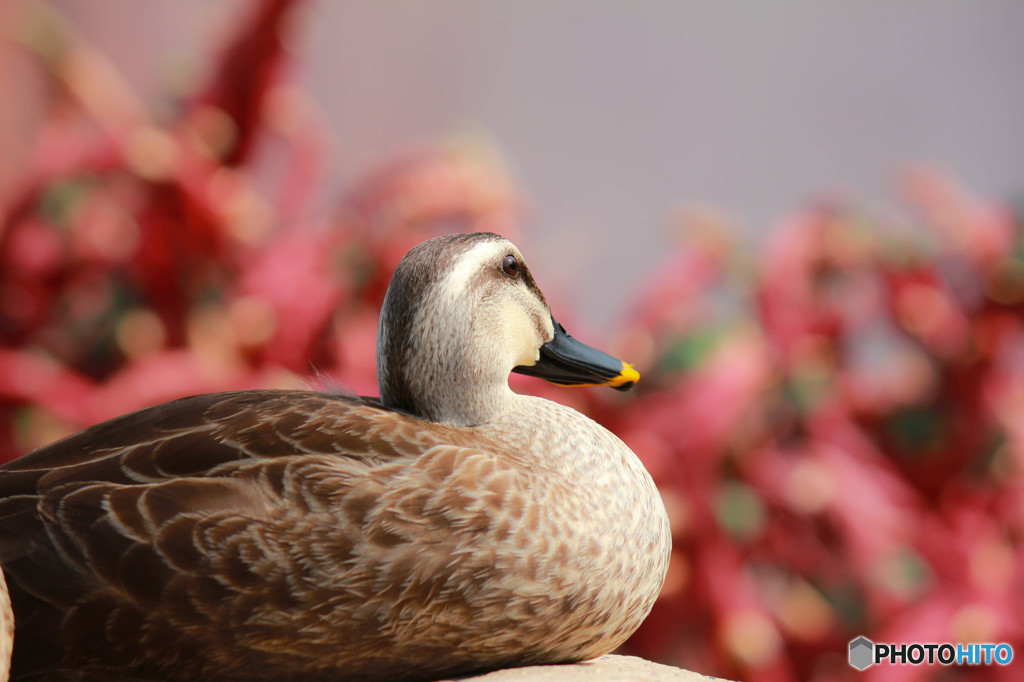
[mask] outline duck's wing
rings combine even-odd
[[[457,431],[377,408],[364,400],[313,393],[260,391],[197,396],[151,408],[104,423],[32,453],[0,469],[0,562],[9,580],[18,620],[14,676],[45,670],[57,661],[94,661],[103,666],[166,666],[200,675],[238,671],[240,679],[290,674],[313,662],[325,665],[388,633],[350,631],[350,651],[338,651],[339,614],[369,609],[413,609],[434,598],[451,577],[452,532],[471,533],[489,529],[497,519],[486,495],[507,496],[512,473]],[[482,554],[479,566],[463,560],[460,571],[486,571],[493,558]],[[424,545],[439,548],[432,558],[415,552]],[[454,604],[465,597],[448,593]]]
[[[330,454],[376,460],[413,454],[442,434],[435,426],[379,407],[372,399],[312,392],[255,390],[199,395],[172,401],[109,420],[39,449],[0,467],[0,498],[51,488],[62,482],[93,480],[127,484],[152,482],[178,477],[207,475],[221,464],[252,458],[264,458],[307,453]]]

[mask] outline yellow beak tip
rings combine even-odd
[[[621,386],[628,383],[635,383],[639,381],[640,375],[630,364],[623,362],[623,366],[618,376],[615,377],[608,381],[607,385],[614,387]]]

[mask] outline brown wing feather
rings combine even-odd
[[[89,670],[138,676],[273,679],[330,677],[342,668],[355,679],[387,678],[459,667],[459,656],[437,660],[438,647],[459,651],[459,624],[474,618],[469,604],[503,560],[491,550],[455,557],[484,533],[508,534],[502,505],[522,511],[522,497],[515,490],[535,485],[493,455],[479,448],[479,438],[388,412],[361,400],[313,393],[260,391],[198,396],[147,409],[88,429],[0,468],[0,561],[9,580],[19,625],[13,679],[42,673],[52,679],[71,679]],[[464,661],[481,661],[479,648],[468,642]],[[381,660],[366,652],[387,652]]]

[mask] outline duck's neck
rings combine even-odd
[[[447,390],[436,391],[429,397],[437,399],[421,406],[423,416],[432,421],[453,426],[476,427],[492,423],[511,411],[515,409],[517,396],[504,381],[476,387],[473,391],[459,390],[465,386],[456,382],[447,385]]]
[[[449,301],[444,313],[426,314],[422,311],[395,310],[386,300],[381,316],[377,347],[378,382],[382,404],[434,422],[456,426],[476,426],[490,422],[514,408],[516,396],[508,386],[508,377],[516,361],[504,350],[499,336],[500,325],[488,323],[483,313],[475,316],[473,307]],[[452,335],[451,329],[468,330],[460,335]]]
[[[387,407],[398,409],[435,423],[464,427],[474,427],[489,423],[516,409],[516,395],[508,386],[506,378],[498,376],[488,380],[472,367],[455,363],[446,365],[423,367],[419,372],[411,372],[404,368],[390,377],[402,380],[390,382],[380,381],[381,401]]]

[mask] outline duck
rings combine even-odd
[[[614,434],[566,405],[511,390],[508,377],[515,371],[565,386],[606,386],[625,391],[640,379],[635,368],[575,339],[555,320],[518,247],[498,234],[476,233],[437,237],[413,247],[399,262],[383,301],[376,348],[379,398],[326,390],[243,390],[185,397],[112,419],[35,450],[0,467],[0,560],[14,610],[13,680],[351,680],[363,682],[430,680],[527,665],[580,662],[614,651],[636,630],[650,611],[665,580],[670,548],[669,520],[656,486],[636,455]]]

